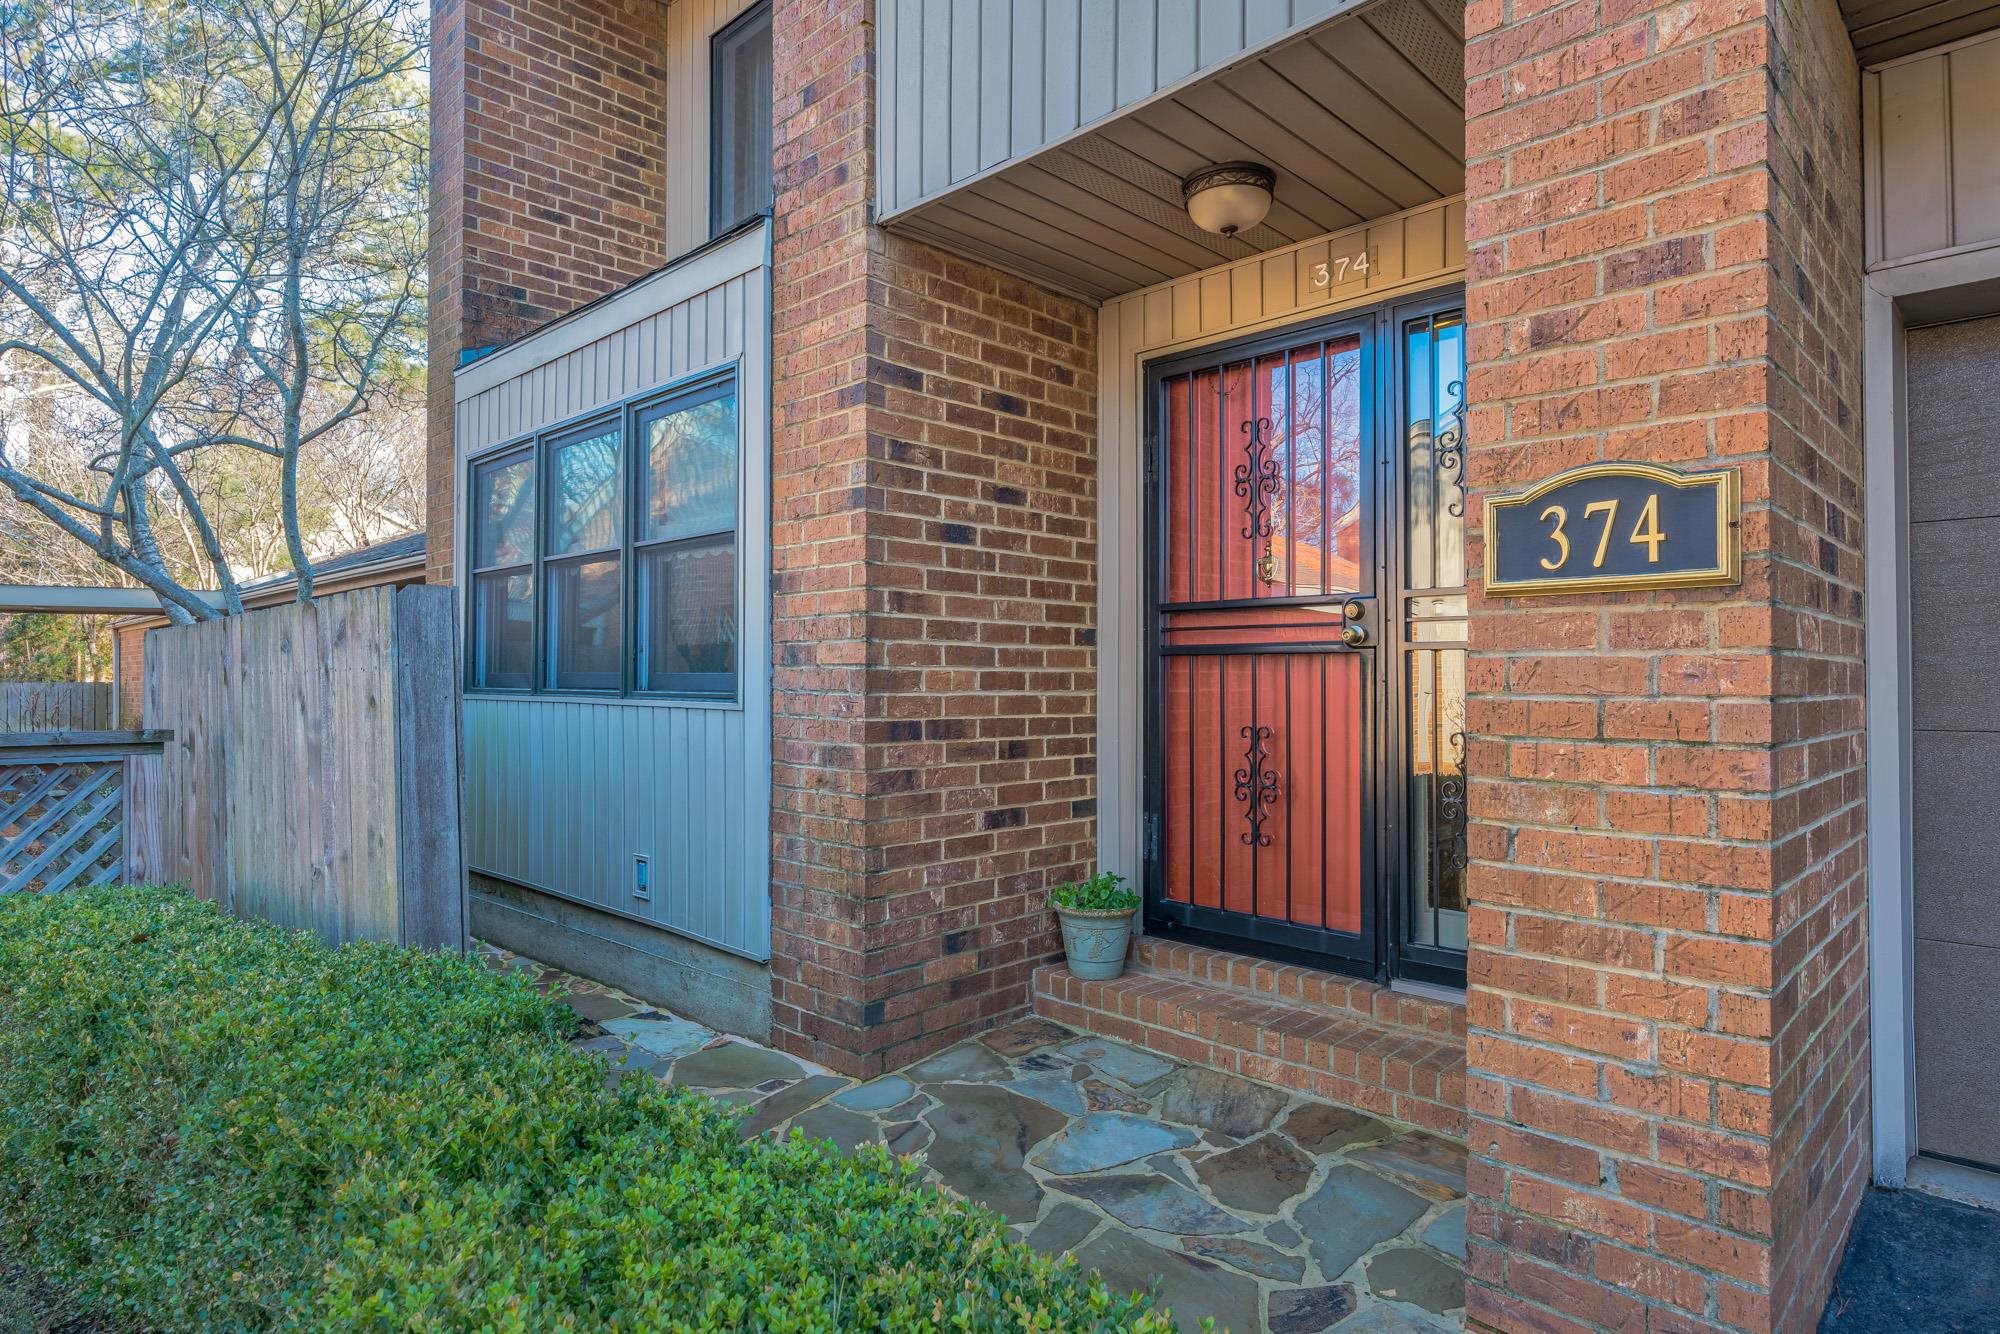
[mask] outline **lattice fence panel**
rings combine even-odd
[[[56,892],[70,887],[120,881],[124,874],[123,802],[124,766],[122,759],[25,761],[0,765],[0,896],[21,892]]]

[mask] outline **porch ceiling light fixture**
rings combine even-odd
[[[1255,163],[1238,161],[1215,165],[1191,174],[1182,183],[1184,203],[1190,218],[1200,228],[1230,237],[1262,221],[1270,209],[1275,179],[1271,169]]]

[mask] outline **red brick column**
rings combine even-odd
[[[429,357],[427,488],[428,566],[432,582],[451,582],[455,491],[452,373],[465,351],[498,346],[658,268],[665,260],[665,6],[655,0],[433,0],[432,53]]]
[[[1094,860],[1095,312],[1083,303],[873,228],[873,6],[864,0],[779,0],[773,11],[777,181],[774,242],[774,642],[773,943],[774,1041],[790,1050],[859,1074],[898,1064],[1028,1006],[1031,969],[1060,948],[1043,903],[1049,885],[1087,872]]]
[[[1474,601],[1470,720],[1474,857],[1468,1094],[1473,1152],[1469,1316],[1497,1329],[1809,1329],[1816,1320],[1867,1170],[1859,407],[1859,76],[1831,0],[1479,0],[1467,9],[1471,462],[1476,492],[1513,488],[1582,462],[1615,457],[1742,469],[1744,576],[1741,587],[1676,593]]]

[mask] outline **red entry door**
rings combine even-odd
[[[1367,328],[1348,326],[1305,339],[1234,349],[1156,369],[1152,376],[1155,658],[1153,668],[1148,871],[1149,912],[1164,925],[1358,962],[1373,960],[1373,873],[1368,782],[1375,661],[1375,488]]]

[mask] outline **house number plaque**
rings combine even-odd
[[[1565,471],[1524,491],[1493,496],[1486,501],[1486,594],[1500,596],[1732,585],[1740,581],[1739,474],[1734,468],[1686,473],[1639,463],[1600,463]]]

